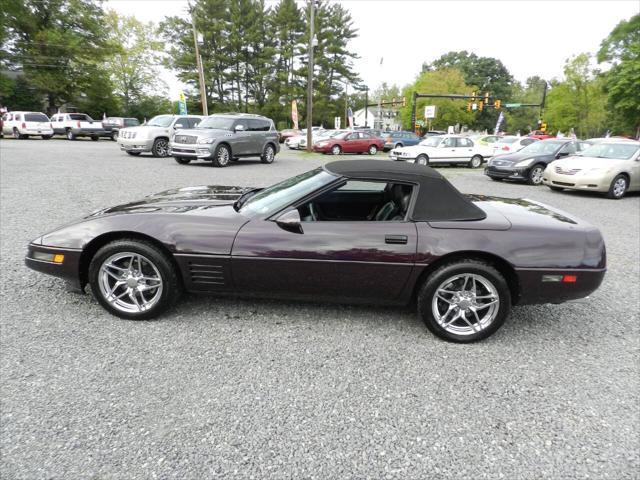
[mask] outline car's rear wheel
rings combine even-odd
[[[418,312],[425,322],[430,331],[444,339],[464,343],[477,341],[488,337],[497,331],[508,317],[511,307],[511,297],[509,288],[503,276],[492,265],[473,259],[466,259],[444,265],[433,272],[421,287],[417,298]]]
[[[185,165],[185,164],[189,164],[191,160],[190,158],[182,157],[174,157],[175,161],[180,164]]]
[[[151,151],[154,157],[167,157],[168,153],[169,141],[165,138],[159,138],[154,141]]]
[[[96,136],[92,136],[91,139],[93,141],[98,141],[99,139],[100,138]]]
[[[77,137],[76,136],[70,129],[67,129],[66,132],[66,136],[68,140],[76,140]]]
[[[127,151],[127,155],[128,154],[132,156],[138,156],[142,153],[140,152]]]
[[[542,183],[545,166],[541,164],[535,164],[530,170],[527,179],[527,183],[531,185],[541,185]]]
[[[628,188],[628,178],[624,175],[621,174],[616,176],[613,180],[607,193],[607,197],[611,199],[620,199],[624,197]]]
[[[483,158],[479,155],[474,155],[468,163],[468,167],[471,168],[477,168],[481,166]]]
[[[212,162],[212,165],[216,167],[224,167],[228,166],[230,162],[232,157],[230,149],[225,145],[217,145]]]
[[[378,151],[378,147],[375,145],[370,145],[368,149],[369,156],[370,155],[376,155]]]
[[[272,144],[267,144],[264,149],[263,153],[261,157],[261,162],[264,163],[269,164],[273,163],[273,162],[275,158],[275,149]]]
[[[331,154],[334,155],[340,155],[342,152],[342,148],[338,145],[334,145],[331,149]]]
[[[429,160],[427,155],[423,154],[420,154],[416,159],[415,163],[421,165],[427,166],[429,164]]]
[[[110,137],[112,141],[117,141],[119,134],[119,132],[117,131],[113,131]]]
[[[100,304],[109,312],[122,318],[137,320],[143,320],[156,317],[175,303],[181,292],[181,286],[178,274],[170,258],[153,244],[141,240],[123,239],[114,241],[100,248],[91,261],[89,268],[89,282],[94,295]]]
[[[13,130],[13,137],[16,139],[22,139],[26,137],[20,133],[17,128],[14,127]]]

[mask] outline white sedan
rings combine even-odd
[[[537,141],[539,139],[523,136],[505,136],[500,138],[497,142],[491,144],[494,152],[494,156],[505,154],[514,153],[519,151],[528,145]]]
[[[389,156],[391,160],[398,161],[403,161],[425,165],[440,165],[463,164],[472,168],[476,168],[480,167],[482,163],[493,156],[493,148],[489,146],[485,146],[474,143],[470,138],[458,135],[431,136],[420,142],[418,145],[393,149]]]

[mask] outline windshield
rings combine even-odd
[[[232,130],[235,119],[227,117],[219,116],[210,116],[203,120],[197,127],[199,129],[211,129]]]
[[[34,122],[49,122],[49,118],[45,115],[40,113],[29,113],[25,114],[25,121]]]
[[[160,115],[155,117],[154,117],[145,124],[149,126],[168,127],[170,126],[173,120],[173,116],[169,115]]]
[[[629,143],[631,144],[617,143],[603,143],[599,144],[593,145],[580,152],[583,157],[594,157],[607,159],[626,160],[631,158],[640,148],[639,144]]]
[[[91,119],[88,115],[82,114],[70,114],[69,116],[71,120],[90,121],[91,121]]]
[[[556,152],[563,144],[558,142],[553,142],[537,141],[539,142],[534,142],[520,150],[520,153],[527,154],[552,154]]]
[[[274,213],[287,205],[329,183],[336,180],[336,176],[329,173],[320,168],[290,178],[263,190],[249,198],[240,208],[240,212],[252,215],[260,214],[261,215]]]
[[[420,142],[420,145],[423,146],[436,147],[442,142],[443,138],[444,137],[436,136],[432,136]]]

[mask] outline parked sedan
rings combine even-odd
[[[628,191],[640,191],[640,142],[631,140],[610,139],[606,141],[595,144],[584,150],[580,156],[567,158],[556,162],[548,166],[543,175],[543,183],[553,190],[561,190],[566,189],[598,192],[605,193],[610,199],[621,199]]]
[[[477,145],[469,138],[458,135],[445,135],[443,136],[433,136],[421,141],[419,145],[401,148],[396,148],[391,151],[389,157],[391,160],[426,165],[451,165],[462,164],[474,168],[480,167],[484,161],[492,156],[493,152],[492,147]]]
[[[549,164],[561,158],[576,154],[590,145],[588,143],[567,138],[558,139],[552,138],[532,143],[515,153],[498,156],[489,161],[484,173],[492,179],[498,181],[506,179],[526,182],[531,185],[538,185],[542,184],[543,173]]]
[[[300,130],[292,129],[286,129],[279,132],[279,141],[280,143],[284,143],[287,139],[292,137],[301,135],[304,133]]]
[[[510,314],[511,305],[557,303],[586,296],[598,288],[606,271],[605,244],[598,229],[562,211],[532,201],[461,195],[440,173],[428,167],[370,160],[332,162],[267,188],[206,186],[169,190],[132,203],[100,210],[30,242],[25,264],[35,270],[67,279],[82,291],[87,283],[100,304],[111,314],[134,320],[154,318],[173,306],[182,292],[216,293],[222,292],[294,299],[332,300],[404,305],[416,299],[418,313],[432,332],[450,341],[470,342],[486,338],[498,330]]]
[[[373,155],[384,148],[384,140],[379,137],[372,135],[367,132],[359,131],[346,131],[335,136],[323,139],[313,145],[313,151],[320,153],[330,153],[334,155],[338,155],[344,153],[366,153]]]
[[[538,139],[530,137],[506,136],[502,137],[496,142],[492,144],[494,152],[494,156],[510,153],[514,153],[522,149],[526,146],[538,141]]]
[[[392,132],[387,132],[383,138],[385,143],[384,144],[384,151],[390,150],[394,148],[400,148],[406,146],[410,146],[417,145],[422,139],[415,132],[405,131],[394,131]]]

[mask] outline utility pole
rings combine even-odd
[[[313,81],[314,59],[314,16],[315,0],[310,0],[310,24],[308,51],[309,56],[308,69],[307,103],[306,107],[307,109],[306,116],[307,138],[307,151],[310,152],[313,150],[312,134],[312,105],[313,101],[312,97],[313,91]]]
[[[206,90],[202,60],[199,50],[195,18],[193,9],[192,8],[191,13],[193,32],[196,59],[199,76],[200,95],[201,97],[202,111],[203,115],[208,116],[208,108],[206,96]]]
[[[348,84],[345,82],[345,127],[346,128],[348,124]]]
[[[365,128],[368,127],[368,86],[365,86]]]

